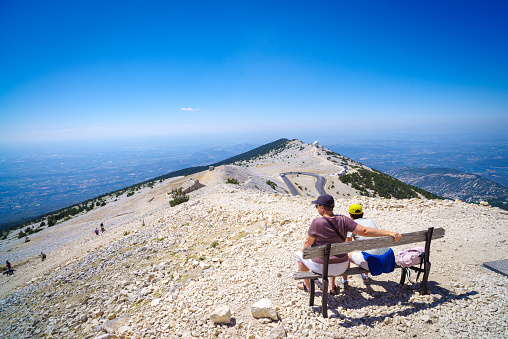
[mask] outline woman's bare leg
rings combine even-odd
[[[307,272],[310,270],[302,263],[298,261],[297,260],[298,266],[300,271]],[[304,285],[308,288],[306,289],[310,290],[310,280],[308,279],[304,279]]]

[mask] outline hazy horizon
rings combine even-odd
[[[205,142],[191,138],[153,138],[122,140],[105,143],[99,141],[40,144],[36,147],[30,146],[0,147],[0,224],[28,217],[35,217],[119,189],[183,168],[214,163],[239,154],[280,138],[265,140],[264,135],[251,138],[245,136],[233,139],[223,136],[217,139],[209,139]],[[508,149],[505,139],[487,135],[477,139],[464,136],[460,138],[447,135],[433,135],[426,138],[403,136],[380,136],[367,138],[360,135],[322,135],[301,135],[296,138],[308,143],[316,141],[340,154],[382,171],[405,167],[447,167],[481,175],[505,185],[508,181],[508,171],[506,161]],[[280,137],[294,138],[286,135]]]
[[[217,137],[228,134],[266,136],[265,141],[283,135],[318,135],[335,130],[340,134],[359,130],[367,137],[373,134],[505,133],[508,127],[508,45],[503,43],[508,26],[505,16],[508,4],[497,1],[479,4],[454,1],[430,3],[407,2],[385,3],[370,1],[360,3],[327,1],[311,5],[304,1],[246,3],[237,1],[201,2],[148,1],[141,4],[114,1],[81,3],[49,0],[45,1],[4,2],[0,4],[0,122],[0,145],[84,140],[151,137],[156,136],[201,138],[202,134]]]

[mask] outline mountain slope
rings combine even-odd
[[[251,150],[218,162],[207,165],[186,168],[168,173],[142,182],[89,199],[80,203],[49,212],[34,218],[26,218],[16,221],[0,224],[0,239],[5,239],[8,235],[10,231],[29,225],[36,223],[41,223],[47,219],[51,219],[53,224],[65,218],[72,217],[82,212],[87,212],[95,208],[104,206],[109,202],[125,194],[131,195],[145,187],[153,187],[155,183],[169,179],[193,174],[207,170],[211,166],[219,166],[225,164],[230,164],[240,161],[248,161],[257,157],[263,156],[278,149],[285,147],[289,140],[282,138],[272,142],[258,147]],[[38,232],[42,228],[35,227],[33,232]]]
[[[345,198],[357,195],[402,199],[409,198],[424,197],[428,199],[435,199],[439,197],[416,187],[412,187],[394,178],[367,167],[360,163],[322,147],[305,143],[299,140],[290,140],[282,138],[273,142],[261,146],[233,157],[209,165],[186,168],[176,171],[118,190],[97,197],[32,219],[27,222],[23,221],[0,230],[0,238],[6,238],[11,230],[30,225],[27,235],[41,231],[45,225],[52,226],[59,222],[107,205],[123,196],[131,196],[145,188],[153,188],[155,184],[166,180],[183,176],[194,175],[208,170],[210,166],[218,167],[232,164],[247,168],[261,177],[247,181],[252,174],[242,175],[238,179],[240,184],[252,185],[255,189],[266,191],[288,192],[279,174],[286,172],[309,172],[323,175],[326,179],[326,192],[338,198]],[[299,190],[300,195],[307,197],[317,197],[314,179],[296,174],[288,177]],[[239,173],[237,170],[231,173]]]
[[[0,330],[4,338],[217,338],[278,338],[373,337],[383,339],[398,337],[484,337],[487,323],[491,337],[502,337],[508,329],[508,278],[482,268],[480,263],[505,256],[508,237],[508,213],[499,209],[459,202],[418,199],[399,200],[364,197],[336,199],[336,213],[344,214],[351,203],[360,203],[380,228],[405,233],[423,230],[433,226],[446,227],[446,237],[432,242],[429,296],[418,293],[418,284],[399,287],[400,271],[373,277],[374,283],[367,288],[358,276],[351,276],[349,289],[329,298],[330,318],[322,319],[318,306],[308,307],[308,294],[297,289],[293,277],[295,270],[295,252],[301,248],[311,221],[318,216],[310,197],[294,196],[256,189],[257,181],[267,179],[258,171],[278,168],[269,157],[245,166],[229,165],[198,173],[192,177],[207,177],[207,186],[190,193],[188,202],[172,207],[168,205],[166,193],[188,181],[188,176],[155,183],[153,188],[145,187],[131,196],[124,195],[106,205],[35,234],[29,243],[0,244],[0,256],[9,259],[17,270],[14,276],[0,278]],[[334,169],[325,152],[302,145],[301,158],[282,158],[297,154],[284,149],[276,157],[307,168],[322,168],[322,174]],[[254,318],[250,307],[262,298],[269,298],[277,310],[278,321]],[[217,325],[210,320],[212,312],[223,306],[229,307],[233,317],[229,325]],[[108,231],[97,237],[92,231],[101,221]],[[225,177],[237,177],[240,184],[225,184]],[[43,263],[37,255],[43,249],[48,258]],[[321,305],[320,293],[316,293],[316,305]],[[489,225],[490,236],[485,236],[485,225]],[[405,247],[393,244],[396,253]],[[301,149],[296,141],[290,147]]]
[[[389,171],[387,173],[404,182],[421,188],[450,199],[459,199],[468,202],[478,202],[481,200],[486,200],[492,205],[507,208],[508,196],[508,188],[501,185],[491,180],[485,178],[478,175],[466,173],[455,169],[443,168],[405,168],[401,169]]]

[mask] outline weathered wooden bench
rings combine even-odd
[[[294,274],[294,280],[310,279],[310,293],[309,306],[314,306],[315,287],[315,283],[314,279],[322,278],[322,307],[323,317],[327,319],[327,303],[329,287],[328,276],[328,263],[330,255],[337,255],[357,251],[363,251],[380,248],[411,244],[425,241],[425,251],[423,261],[423,268],[415,266],[407,268],[402,267],[396,264],[395,268],[401,268],[401,278],[399,284],[404,285],[408,268],[409,269],[423,274],[422,287],[422,294],[428,294],[428,279],[431,267],[430,258],[430,247],[432,239],[444,238],[445,232],[444,228],[435,228],[432,227],[427,230],[402,234],[402,238],[396,243],[391,236],[360,240],[356,241],[311,247],[304,249],[303,254],[303,259],[323,258],[324,262],[323,267],[323,274],[319,274],[311,271],[303,272],[299,271]],[[342,275],[352,275],[370,272],[360,267],[348,268]]]

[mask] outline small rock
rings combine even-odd
[[[286,338],[287,335],[283,325],[281,324],[277,326],[270,331],[267,337],[269,339],[279,339]]]
[[[422,317],[421,315],[421,320],[426,323],[431,323],[432,321],[429,315],[423,315]]]
[[[278,316],[276,311],[272,304],[271,300],[266,298],[264,298],[257,302],[251,306],[251,312],[253,317],[256,318],[269,318],[273,320],[278,320]]]
[[[224,305],[217,308],[210,314],[210,320],[215,324],[222,323],[229,324],[231,321],[231,311],[229,307],[229,306]]]
[[[106,321],[103,325],[104,330],[109,333],[113,333],[119,328],[123,326],[127,325],[130,318],[129,314],[124,314],[119,317]]]
[[[122,326],[117,329],[117,333],[122,336],[128,335],[128,334],[132,333],[132,328],[128,326]]]
[[[117,338],[117,336],[113,334],[107,333],[105,334],[103,334],[96,337],[93,339],[112,339]]]

